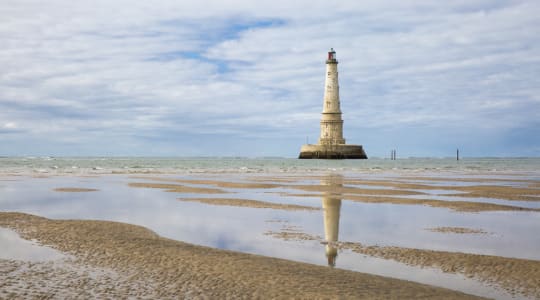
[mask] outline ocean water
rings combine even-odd
[[[340,172],[366,172],[370,173],[385,172],[423,172],[430,171],[435,175],[439,172],[475,173],[480,172],[525,172],[534,175],[540,173],[540,158],[464,158],[458,161],[454,158],[407,158],[395,160],[376,158],[365,160],[303,160],[292,158],[260,158],[226,157],[155,158],[143,157],[0,157],[0,174],[4,173],[17,174],[39,173],[52,174],[98,174],[165,173],[179,174],[200,173],[298,173],[335,171]]]

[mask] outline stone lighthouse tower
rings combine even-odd
[[[332,48],[328,53],[326,64],[326,74],[322,115],[320,123],[320,136],[317,144],[308,144],[302,146],[299,158],[304,159],[318,158],[323,159],[366,159],[367,157],[361,145],[346,145],[343,135],[343,126],[342,113],[340,107],[338,75],[336,53]]]
[[[340,107],[339,92],[338,76],[336,54],[332,47],[331,52],[328,52],[328,58],[326,62],[326,74],[324,95],[322,116],[320,124],[320,132],[319,145],[345,144],[345,140],[343,137],[343,124],[342,115]]]

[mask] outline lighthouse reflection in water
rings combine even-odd
[[[335,265],[338,252],[337,246],[339,231],[339,224],[341,204],[341,191],[343,184],[343,176],[335,174],[337,175],[329,175],[321,180],[321,185],[326,187],[326,188],[322,197],[322,202],[324,222],[325,240],[326,242],[325,251],[329,266],[334,267]]]

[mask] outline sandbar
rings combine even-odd
[[[422,183],[416,183],[404,182],[394,179],[388,180],[351,180],[345,181],[349,184],[377,186],[391,187],[406,190],[439,190],[454,191],[457,193],[447,194],[449,196],[479,198],[492,198],[513,201],[539,201],[540,199],[535,196],[540,195],[540,189],[536,187],[536,181],[529,180],[525,181],[529,185],[525,186],[491,185],[454,186],[450,185],[433,185]],[[498,180],[504,182],[517,182],[513,180],[504,181]],[[472,182],[481,182],[479,181],[469,181]],[[428,180],[426,177],[424,180]]]
[[[494,211],[540,211],[538,208],[529,208],[507,205],[483,202],[461,201],[450,201],[426,199],[400,198],[396,197],[382,197],[350,195],[343,195],[341,199],[358,202],[369,203],[382,203],[406,205],[424,205],[434,207],[447,208],[459,212],[471,212]]]
[[[467,234],[487,234],[487,232],[481,229],[468,228],[464,227],[435,227],[433,228],[426,228],[426,230],[433,232],[446,233]]]
[[[537,187],[538,181],[530,180],[493,179],[493,181],[505,183],[514,182],[528,185],[522,186],[494,185],[483,185],[461,186],[439,184],[435,185],[423,183],[404,182],[402,178],[393,178],[377,180],[366,180],[350,179],[344,180],[338,184],[290,184],[295,178],[265,178],[263,182],[239,182],[202,179],[180,179],[157,177],[133,177],[139,179],[144,179],[156,181],[182,183],[194,185],[213,185],[220,188],[255,189],[288,188],[311,192],[320,192],[340,194],[365,195],[396,196],[428,195],[424,191],[440,190],[449,191],[444,196],[475,198],[489,198],[513,201],[540,201],[540,188]],[[212,191],[212,188],[202,187],[194,187],[182,185],[151,183],[130,183],[130,186],[163,188],[173,192],[182,192],[186,189],[208,189]],[[484,178],[475,179],[469,178],[452,178],[420,177],[416,179],[427,181],[431,180],[437,182],[446,181],[484,182],[490,179]],[[323,176],[311,176],[311,178],[323,180],[329,178]],[[353,185],[373,186],[375,188],[362,188]],[[219,188],[214,191],[208,193],[219,193]],[[255,179],[262,181],[263,177]],[[307,177],[301,177],[304,181]]]
[[[210,194],[220,194],[229,193],[226,191],[221,189],[198,187],[194,187],[176,184],[149,183],[141,182],[143,183],[137,182],[133,182],[128,184],[130,187],[145,188],[151,188],[162,189],[167,192],[184,193]]]
[[[406,198],[371,195],[356,195],[344,194],[346,195],[317,193],[312,194],[296,193],[279,193],[280,196],[285,197],[323,197],[332,196],[347,201],[351,201],[365,203],[396,204],[397,205],[423,205],[433,207],[450,209],[457,212],[473,212],[496,211],[533,211],[538,212],[540,209],[536,208],[531,208],[516,206],[483,202],[463,201],[453,201],[428,199]]]
[[[182,201],[191,202],[197,202],[211,205],[230,206],[243,207],[260,208],[264,208],[285,210],[294,211],[298,210],[317,211],[321,208],[317,207],[292,204],[275,203],[271,202],[255,200],[246,199],[230,198],[179,198],[178,200]]]
[[[338,185],[289,185],[285,187],[306,191],[310,191],[330,193],[339,194],[347,194],[370,195],[423,195],[426,193],[415,191],[406,190],[388,189],[364,188],[344,186]]]
[[[169,182],[183,183],[199,185],[214,185],[218,187],[225,188],[231,188],[254,189],[266,189],[279,187],[282,185],[271,183],[259,183],[243,182],[221,181],[205,179],[180,179],[157,177],[134,177],[132,178],[141,179],[152,180],[156,181]]]
[[[27,214],[1,212],[0,217],[0,226],[11,228],[27,239],[35,239],[42,243],[77,257],[77,262],[93,269],[110,270],[104,276],[106,290],[102,289],[98,278],[91,280],[83,276],[74,280],[63,281],[55,276],[63,271],[35,272],[26,277],[21,275],[21,264],[0,261],[1,274],[9,273],[11,280],[2,282],[2,290],[8,291],[10,297],[24,297],[34,291],[18,288],[26,279],[39,280],[42,293],[47,293],[61,297],[64,289],[75,289],[72,285],[94,297],[121,298],[131,297],[160,298],[276,298],[283,299],[295,298],[398,299],[438,298],[451,299],[476,299],[480,298],[459,292],[427,285],[345,270],[335,269],[303,263],[193,245],[160,237],[146,228],[117,222],[80,220],[53,220]]]
[[[392,260],[414,266],[438,268],[444,272],[462,274],[469,278],[473,278],[489,284],[495,284],[514,296],[524,296],[534,298],[540,298],[540,261],[487,255],[408,248],[391,246],[366,245],[356,242],[332,242],[333,246],[339,249],[351,251],[369,256]],[[315,236],[300,232],[291,233],[286,231],[271,231],[264,234],[288,241],[295,240],[313,240],[326,243],[320,236]]]

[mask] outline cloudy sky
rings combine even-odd
[[[323,97],[326,53],[331,46],[337,51],[345,137],[349,144],[363,144],[369,156],[388,156],[391,149],[398,149],[399,156],[452,156],[458,147],[464,156],[540,156],[540,1],[465,0],[449,1],[277,1],[143,1],[1,0],[0,5],[0,155],[28,155],[277,156],[296,157],[302,143],[317,141]]]

